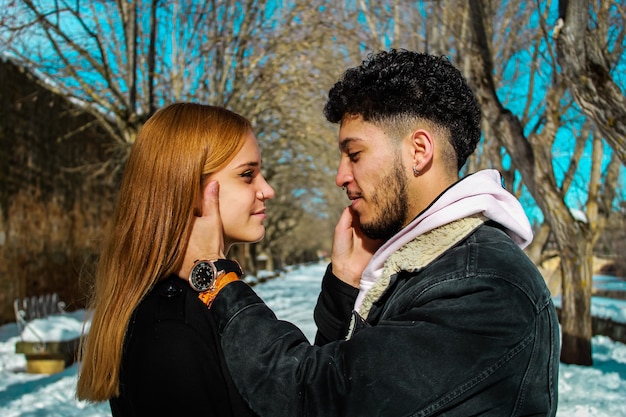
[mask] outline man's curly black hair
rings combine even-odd
[[[329,97],[324,109],[325,118],[332,123],[339,123],[347,115],[360,115],[364,120],[374,123],[386,123],[406,117],[425,119],[445,128],[450,133],[450,142],[455,151],[457,160],[457,170],[461,169],[469,155],[475,150],[481,134],[480,128],[481,112],[476,98],[459,70],[455,68],[447,58],[412,51],[391,49],[370,55],[360,66],[348,69],[343,76],[329,91]]]

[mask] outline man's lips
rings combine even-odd
[[[356,208],[357,204],[362,200],[362,196],[359,192],[358,194],[352,193],[348,193],[347,196],[351,202],[351,206],[354,208]]]

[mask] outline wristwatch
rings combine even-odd
[[[192,268],[189,278],[189,283],[192,288],[199,292],[211,291],[215,290],[217,278],[224,274],[231,272],[235,272],[240,279],[243,274],[243,271],[238,262],[234,260],[226,259],[218,259],[216,260],[196,260]]]

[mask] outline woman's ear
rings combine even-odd
[[[429,165],[433,158],[434,152],[434,141],[432,136],[428,130],[423,129],[419,129],[414,131],[410,138],[411,142],[411,153],[414,170],[421,172]]]

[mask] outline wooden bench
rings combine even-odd
[[[79,338],[66,341],[54,342],[46,342],[42,343],[38,342],[20,341],[16,343],[15,352],[25,354],[26,358],[26,372],[30,373],[45,374],[51,374],[63,371],[67,367],[74,363],[76,355],[78,351],[80,341]]]
[[[65,303],[59,300],[58,294],[47,294],[47,295],[14,300],[14,307],[17,325],[21,340],[16,343],[15,352],[24,354],[26,358],[26,372],[34,373],[50,374],[60,372],[74,363],[80,342],[80,337],[73,337],[61,340],[47,340],[47,336],[42,334],[36,329],[37,319],[51,320],[67,314],[65,310]]]

